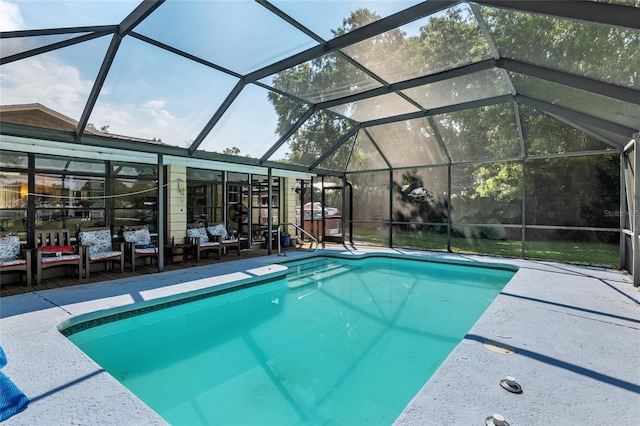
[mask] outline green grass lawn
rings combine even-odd
[[[525,258],[530,259],[555,261],[569,263],[615,268],[619,268],[619,245],[587,242],[555,241],[527,241],[525,245]],[[471,238],[451,237],[451,250],[456,253],[469,253],[522,258],[522,253],[521,241],[494,240],[479,238]],[[429,232],[411,231],[413,232],[394,232],[393,246],[429,250],[445,251],[447,246],[447,234],[437,234]],[[353,241],[385,246],[389,234],[384,231],[359,228]]]

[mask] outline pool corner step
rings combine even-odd
[[[287,275],[287,285],[289,289],[296,289],[310,285],[314,285],[319,283],[323,280],[351,271],[355,268],[359,268],[361,266],[356,266],[356,267],[339,263],[328,264],[326,270],[321,272],[316,272],[312,271],[306,272],[295,272]]]

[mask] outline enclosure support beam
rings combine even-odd
[[[346,180],[346,176],[344,176],[343,181],[346,189],[348,186],[349,204],[349,209],[348,207],[349,215],[348,221],[349,225],[349,241],[350,245],[353,245],[353,186],[350,182]],[[343,214],[344,216],[344,209]],[[344,200],[343,202],[344,205]],[[343,198],[344,199],[344,195]]]
[[[562,106],[526,96],[519,95],[515,97],[518,102],[546,112],[560,116],[572,121],[576,121],[602,129],[627,137],[631,138],[635,130],[633,128],[606,120],[599,117],[587,114],[571,109]]]
[[[526,186],[527,178],[527,166],[526,155],[524,155],[522,161],[522,175],[521,194],[522,198],[521,205],[521,256],[523,259],[526,258],[526,217],[527,209],[526,211],[527,185]]]
[[[513,105],[517,128],[520,147],[522,168],[521,197],[521,257],[525,259],[526,253],[525,247],[526,245],[526,185],[527,151],[523,132],[518,103],[514,101]]]
[[[388,244],[390,248],[393,248],[393,174],[394,170],[391,168],[389,171],[389,217],[388,224],[389,228],[388,232],[389,244]]]
[[[267,193],[268,198],[267,227],[267,234],[268,254],[271,255],[272,253],[272,237],[273,211],[273,206],[272,202],[273,192],[272,185],[273,187],[273,180],[272,169],[273,168],[269,167],[267,177],[268,182]],[[303,204],[300,203],[301,208],[300,213],[302,218],[304,215],[303,208]],[[286,205],[286,199],[282,199],[280,205]],[[249,205],[253,208],[252,200]],[[291,221],[288,216],[286,222]],[[250,219],[249,221],[250,225],[252,222]],[[288,199],[288,192],[286,196]],[[249,243],[251,246],[251,239]],[[252,187],[253,185],[249,186]]]
[[[626,261],[627,257],[625,226],[625,214],[624,214],[627,204],[627,193],[626,188],[628,184],[626,181],[626,171],[628,167],[628,159],[627,151],[625,150],[620,153],[620,186],[619,190],[620,198],[620,204],[619,211],[620,209],[619,223],[620,229],[619,252],[619,265],[621,269],[625,270],[629,269]]]
[[[451,204],[452,196],[451,198],[452,184],[452,165],[450,161],[447,167],[447,252],[452,252],[451,247],[452,229],[451,208]]]
[[[633,206],[630,206],[630,212],[632,225],[632,229],[633,245],[632,243],[633,266],[632,270],[634,287],[640,287],[640,152],[638,152],[638,147],[640,139],[640,133],[634,133],[634,139],[633,174],[634,184],[632,188],[633,194]]]
[[[614,4],[607,4],[589,1],[563,1],[557,0],[553,1],[523,0],[478,0],[475,2],[489,6],[518,10],[526,12],[550,15],[558,17],[607,25],[636,29],[640,29],[640,10],[637,8]]]
[[[158,247],[157,264],[158,272],[162,272],[164,269],[164,244],[166,240],[165,235],[165,220],[166,216],[165,211],[165,184],[164,161],[163,154],[158,154],[157,159],[158,192],[157,195],[158,222],[159,226],[157,227],[158,237],[157,243]]]
[[[640,99],[638,90],[627,87],[609,83],[596,79],[573,74],[519,61],[506,58],[502,58],[495,63],[498,68],[503,68],[509,71],[522,74],[566,86],[602,95],[625,102],[636,104],[640,104]]]

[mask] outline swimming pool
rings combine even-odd
[[[173,424],[257,424],[261,425],[314,424],[390,424],[449,354],[515,272],[510,270],[377,257],[354,260],[324,257],[288,263],[289,271],[286,277],[262,284],[90,327],[67,336],[80,348],[169,422]]]

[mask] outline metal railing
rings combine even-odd
[[[312,242],[310,248],[310,250],[313,245],[315,241],[316,245],[314,252],[318,250],[319,246],[318,240],[312,235],[299,226],[293,223],[282,223],[278,225],[277,234],[278,256],[281,256],[281,228],[284,226],[292,226],[298,230],[302,233],[309,237]],[[285,253],[286,256],[286,250]]]

